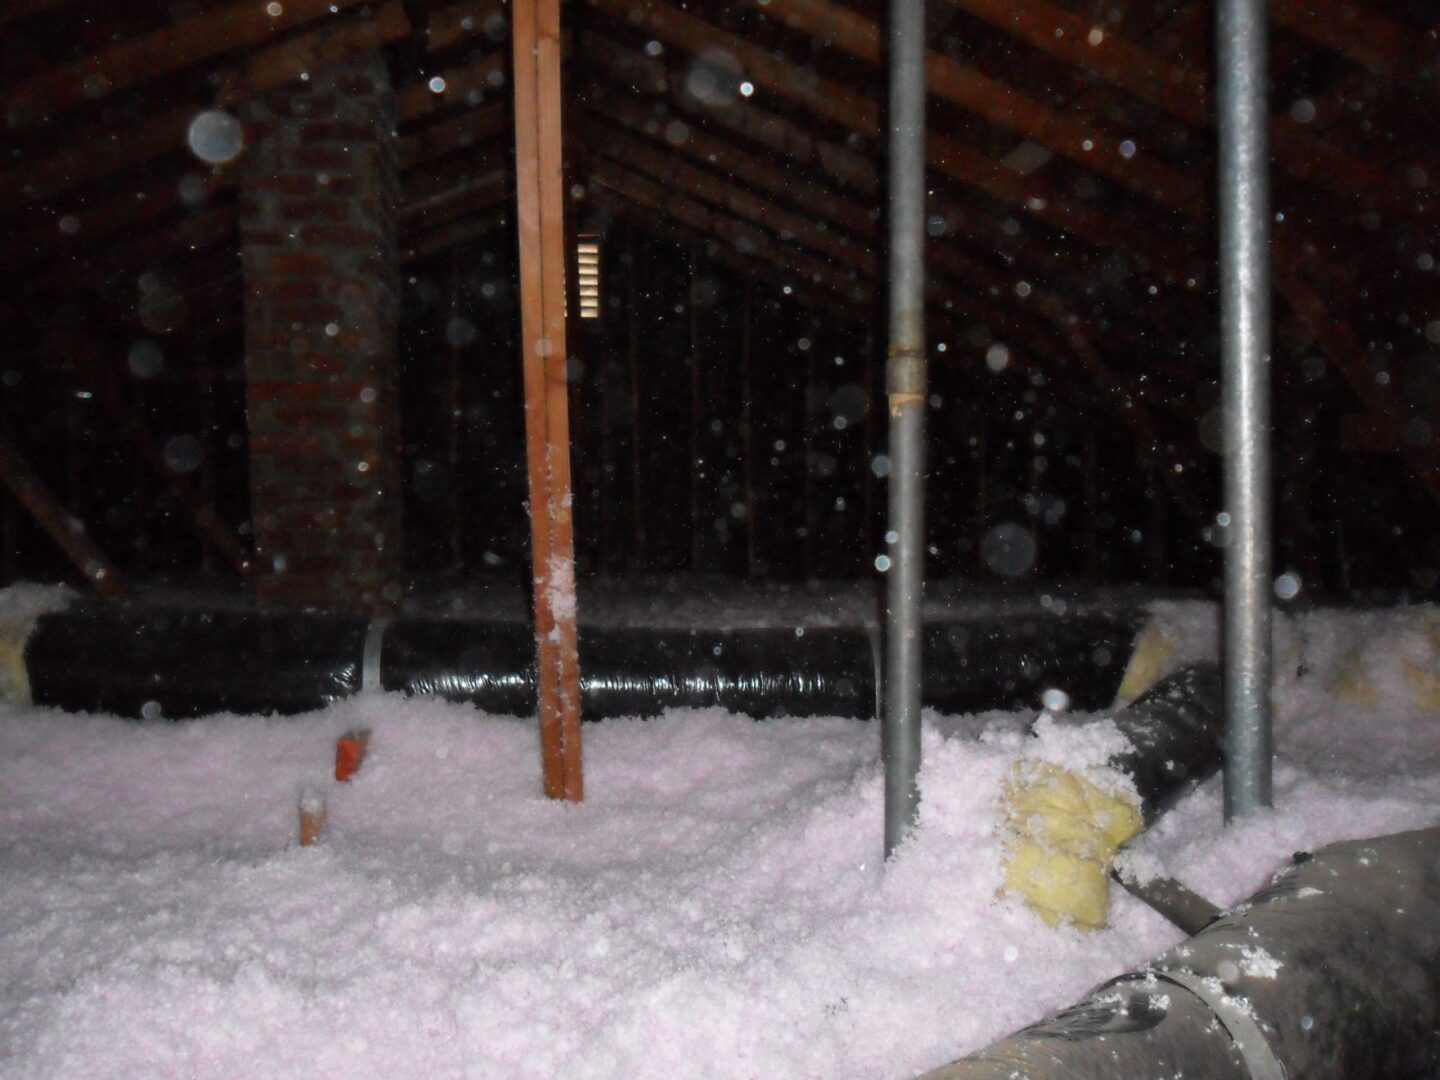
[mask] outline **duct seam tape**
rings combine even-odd
[[[1204,1003],[1227,1031],[1253,1080],[1288,1080],[1288,1074],[1283,1064],[1276,1056],[1259,1023],[1247,1003],[1226,993],[1220,981],[1214,977],[1202,977],[1188,972],[1164,970],[1151,972],[1155,977],[1184,988]]]
[[[381,690],[381,658],[385,633],[390,623],[389,617],[382,616],[372,620],[368,626],[363,648],[361,679],[361,692]]]

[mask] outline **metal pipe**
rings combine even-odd
[[[1225,560],[1224,648],[1227,743],[1224,804],[1226,820],[1243,817],[1271,804],[1271,618],[1269,595],[1271,572],[1269,366],[1270,331],[1269,212],[1266,128],[1266,25],[1264,0],[1219,0],[1217,7],[1217,94],[1219,133],[1219,236],[1223,405],[1225,432],[1225,503],[1230,537]]]
[[[924,329],[924,237],[925,49],[924,0],[891,0],[889,24],[889,147],[888,197],[890,306],[888,359],[886,376],[889,411],[889,522],[886,536],[889,560],[886,603],[882,739],[885,753],[885,849],[887,857],[899,844],[917,817],[920,758],[920,710],[924,537],[923,479],[924,475],[926,372]]]

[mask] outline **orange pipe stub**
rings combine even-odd
[[[322,837],[327,823],[327,810],[324,796],[312,790],[301,793],[299,804],[299,841],[301,846],[312,846]]]
[[[336,782],[348,782],[359,770],[364,760],[368,747],[371,732],[367,729],[360,729],[343,734],[337,739],[336,746],[334,775]]]

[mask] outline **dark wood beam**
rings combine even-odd
[[[1340,3],[1318,3],[1314,0],[1273,0],[1270,6],[1271,16],[1275,23],[1300,36],[1350,58],[1396,83],[1412,81],[1436,60],[1433,39],[1427,48],[1423,35],[1351,0]]]
[[[412,29],[402,0],[394,0],[359,18],[327,25],[248,55],[238,67],[224,75],[214,103],[219,108],[231,108],[267,90],[296,80],[355,55],[368,52],[407,36]]]
[[[1320,291],[1299,271],[1306,253],[1292,250],[1293,240],[1282,234],[1276,238],[1277,257],[1284,250],[1287,258],[1275,258],[1273,271],[1277,286],[1296,316],[1307,327],[1338,373],[1344,378],[1393,445],[1400,448],[1421,486],[1440,502],[1440,446],[1434,434],[1433,417],[1419,416],[1393,387],[1390,379],[1382,375],[1347,322],[1332,311]],[[1410,436],[1416,419],[1423,422],[1424,439]]]
[[[131,595],[129,587],[116,567],[90,537],[84,525],[59,502],[29,464],[8,439],[0,435],[0,480],[92,586],[103,595],[124,598]]]
[[[331,17],[339,11],[359,5],[364,0],[292,0],[269,6],[247,0],[196,15],[154,32],[119,42],[92,56],[48,70],[24,81],[10,93],[9,115],[21,121],[35,121],[61,113],[105,95],[205,61],[242,47],[254,46],[306,24]]]
[[[1139,46],[1047,0],[948,0],[956,7],[1056,58],[1082,68],[1145,101],[1155,104],[1192,127],[1211,127],[1214,121],[1208,76]],[[1282,113],[1270,117],[1271,144],[1276,158],[1291,175],[1366,206],[1375,203],[1408,215],[1429,210],[1428,202],[1418,202],[1400,178],[1371,162],[1363,161],[1315,136],[1306,126]]]
[[[927,137],[927,168],[983,192],[1016,210],[1020,216],[1033,218],[1078,237],[1100,250],[1123,250],[1137,264],[1171,276],[1177,269],[1203,265],[1199,246],[1164,229],[1158,221],[1144,228],[1077,202],[1037,176],[1023,176],[986,153],[932,130]],[[754,84],[874,143],[881,137],[881,104],[809,71],[797,79],[795,65],[750,42],[691,15],[653,1],[634,5],[623,0],[584,0],[589,5],[620,22],[645,31],[668,44],[698,55],[715,49],[734,57]]]
[[[1205,207],[1207,200],[1205,185],[1196,178],[1167,165],[1131,143],[1127,144],[1082,117],[1062,112],[942,53],[926,50],[926,79],[929,92],[997,125],[1009,129],[1066,158],[1078,166],[1169,208]],[[851,8],[824,0],[746,0],[755,10],[821,42],[878,66],[883,59],[883,27]]]

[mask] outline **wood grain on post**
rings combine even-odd
[[[548,797],[577,801],[583,797],[568,413],[560,67],[559,0],[517,0],[513,7],[517,205],[520,259],[523,366],[536,629],[539,665],[539,715],[544,787]]]

